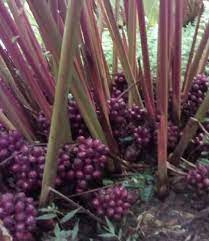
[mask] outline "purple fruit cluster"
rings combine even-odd
[[[204,191],[208,192],[209,190],[209,165],[199,165],[194,169],[189,171],[186,178],[187,183],[195,187],[200,191]]]
[[[142,148],[146,147],[150,142],[152,138],[152,133],[150,128],[147,124],[147,114],[146,109],[143,109],[136,105],[129,108],[127,103],[125,102],[123,98],[111,98],[108,102],[109,106],[110,114],[109,112],[110,121],[114,136],[118,142],[120,147],[120,151],[124,158],[131,161],[137,160],[141,152]]]
[[[93,199],[91,203],[92,208],[96,213],[99,216],[103,217],[105,216],[111,219],[119,221],[126,214],[128,210],[131,206],[136,200],[136,195],[134,195],[134,193],[129,192],[126,188],[120,185],[120,186],[111,187],[107,189],[102,189],[95,193]]]
[[[183,111],[187,117],[189,117],[194,116],[200,105],[203,101],[205,97],[207,90],[208,92],[209,81],[208,77],[203,74],[199,74],[194,78],[191,89],[190,89],[187,101],[183,104]]]
[[[71,129],[74,140],[75,139],[79,136],[84,135],[82,136],[86,136],[89,134],[88,129],[81,115],[75,100],[73,99],[69,99],[68,104],[68,112],[69,118],[71,125]],[[39,112],[36,118],[36,124],[37,134],[40,135],[48,137],[49,133],[50,126],[50,122],[46,117],[42,111],[40,112]]]
[[[24,140],[22,136],[19,132],[15,130],[10,131],[2,130],[4,131],[0,132],[0,161],[2,161],[9,157],[13,154],[20,151],[20,150],[24,144]]]
[[[6,193],[0,196],[0,218],[3,222],[5,226],[13,237],[15,241],[32,241],[34,240],[33,235],[33,233],[36,229],[36,221],[37,211],[35,207],[33,199],[29,197],[26,197],[24,193],[21,192],[16,194],[10,193]]]
[[[69,117],[71,125],[72,134],[74,139],[75,139],[79,136],[85,136],[89,133],[86,125],[81,115],[75,100],[71,99],[70,98],[68,105],[68,109]]]
[[[108,102],[109,106],[110,114],[109,112],[110,121],[113,131],[113,133],[116,139],[121,138],[127,135],[127,121],[129,113],[128,112],[128,108],[123,98],[118,99],[116,98],[111,98]]]
[[[142,149],[148,145],[150,143],[151,139],[151,133],[149,128],[144,126],[140,126],[134,129],[134,136],[135,142],[138,147],[138,148]]]
[[[167,146],[168,144],[168,149],[173,149],[176,145],[178,142],[180,135],[180,130],[178,126],[173,123],[174,122],[169,121],[168,126],[168,139]]]
[[[192,139],[192,143],[196,144],[195,145],[195,146],[202,147],[203,147],[204,143],[204,139],[205,135],[204,132],[200,131],[199,131],[196,136]]]
[[[0,123],[0,133],[7,131],[6,130],[3,124]]]
[[[36,119],[37,134],[42,135],[48,137],[49,132],[50,124],[49,120],[48,120],[42,111],[40,111],[37,116]]]
[[[111,87],[111,96],[112,98],[116,98],[126,90],[128,86],[127,83],[127,81],[124,74],[122,73],[117,73],[114,77],[113,83]]]
[[[129,122],[133,123],[134,126],[135,124],[135,126],[144,124],[147,114],[146,109],[141,108],[138,106],[134,104],[131,108],[129,108],[128,112],[128,116]]]
[[[181,133],[181,129],[171,121],[169,121],[168,124],[168,128],[167,132],[168,136],[167,137],[168,139],[167,144],[168,150],[172,151],[175,147],[179,140]],[[159,137],[157,137],[159,122],[157,122],[156,125],[156,127],[154,135],[154,139],[156,144],[157,144],[157,138]]]
[[[75,185],[75,192],[82,192],[88,189],[89,185],[94,181],[101,180],[105,166],[106,166],[107,160],[108,148],[103,144],[99,140],[90,138],[85,138],[82,136],[78,138],[78,143],[72,147],[69,145],[65,145],[61,151],[59,156],[58,163],[58,175],[56,183],[61,185],[67,181],[69,181]]]
[[[29,192],[34,191],[40,188],[44,169],[45,158],[46,152],[46,148],[41,146],[35,146],[31,147],[27,145],[26,144],[23,148],[22,146],[21,152],[16,155],[10,169],[16,182],[17,187],[21,190],[25,192]]]
[[[197,145],[199,149],[199,150],[203,151],[203,150],[207,151],[209,146],[207,142],[206,141],[206,136],[205,132],[201,129],[199,129],[195,137],[192,139],[192,143],[194,143],[196,147]],[[206,122],[202,123],[206,131],[209,132],[209,123],[208,121],[204,121]]]

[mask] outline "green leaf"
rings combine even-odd
[[[11,40],[13,44],[15,43],[20,36],[19,35],[12,37],[12,40]]]
[[[122,238],[122,235],[123,233],[122,229],[120,229],[118,235],[119,240],[123,239]]]
[[[47,213],[52,212],[57,212],[57,208],[53,202],[51,205],[45,208],[40,208],[39,211],[42,212],[49,212]]]
[[[98,236],[105,238],[109,238],[118,237],[114,234],[108,233],[103,233],[105,234],[101,234]]]
[[[65,215],[60,221],[62,223],[64,223],[70,220],[77,214],[80,209],[81,208],[77,208],[79,209],[73,210]]]
[[[68,241],[70,236],[72,235],[72,231],[70,230],[61,230],[58,224],[56,224],[54,231],[55,237],[56,238],[52,240],[57,241]]]
[[[127,241],[131,241],[131,237],[129,236],[127,240]]]
[[[77,236],[78,236],[79,226],[79,220],[75,225],[72,231],[72,241],[76,240]]]
[[[61,238],[64,239],[65,239],[67,240],[65,241],[70,240],[66,238],[68,238],[72,235],[72,231],[70,230],[62,230],[60,233]],[[64,241],[65,240],[63,240],[63,241]]]
[[[140,194],[141,194],[141,197],[143,201],[148,202],[152,197],[154,193],[154,189],[153,185],[149,185],[149,186],[144,187],[144,191],[143,189]]]
[[[209,165],[209,159],[205,158],[202,158],[198,160],[198,163],[204,165]]]
[[[56,237],[58,237],[60,234],[61,230],[58,224],[56,224],[54,231]]]
[[[110,233],[115,235],[115,228],[111,222],[107,217],[105,217],[108,228],[108,231],[110,231]]]
[[[118,139],[121,141],[119,142],[123,142],[124,143],[133,141],[133,137],[132,136],[128,136],[126,137]]]
[[[38,220],[48,220],[56,218],[58,216],[54,213],[48,213],[50,214],[45,214],[36,218]]]
[[[102,181],[104,186],[110,185],[114,183],[112,180],[108,179],[103,179]]]
[[[205,152],[201,152],[201,156],[208,156],[209,154],[208,152],[204,151]]]
[[[209,118],[204,118],[204,121],[203,119],[202,123],[206,123],[209,122]]]

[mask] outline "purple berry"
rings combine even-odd
[[[16,241],[24,241],[22,240],[32,241],[34,240],[33,233],[35,232],[36,224],[36,220],[37,212],[35,208],[33,199],[31,198],[27,198],[24,193],[19,193],[15,194],[9,193],[7,193],[0,196],[0,213],[1,219],[2,219],[5,226],[8,230],[14,239]],[[30,205],[30,210],[33,210],[33,213],[28,214],[27,209]],[[9,206],[10,207],[10,211],[8,213],[8,211]]]
[[[188,98],[183,104],[183,114],[188,118],[194,116],[196,112],[203,100],[207,92],[209,84],[209,80],[208,77],[203,74],[198,74],[193,80],[192,86],[189,93]]]
[[[42,180],[46,152],[46,148],[41,146],[27,147],[25,144],[24,149],[24,151],[17,154],[14,159],[13,163],[11,164],[10,171],[13,175],[19,189],[27,193],[30,192],[37,190],[41,187],[40,184]]]
[[[103,189],[94,193],[94,197],[91,203],[92,207],[92,208],[99,216],[103,216],[103,215],[116,220],[120,220],[127,212],[127,211],[131,205],[135,202],[134,198],[131,199],[128,197],[133,196],[125,187],[121,186],[114,186],[116,187],[112,187],[105,189]]]

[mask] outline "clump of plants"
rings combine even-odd
[[[186,71],[182,73],[182,31],[184,10],[182,1],[160,0],[159,17],[157,73],[151,72],[143,0],[125,1],[121,9],[126,24],[122,27],[118,23],[117,3],[114,7],[109,0],[93,0],[85,1],[79,0],[50,2],[41,0],[27,0],[27,7],[18,0],[10,0],[5,3],[0,1],[0,89],[0,166],[6,192],[0,195],[0,218],[15,240],[36,240],[39,232],[45,237],[43,227],[48,226],[47,231],[54,229],[52,240],[69,237],[73,240],[82,240],[82,226],[85,222],[83,215],[98,223],[109,232],[109,220],[121,222],[132,206],[139,199],[147,199],[129,189],[128,182],[139,176],[139,172],[147,169],[155,172],[157,183],[157,194],[163,199],[169,192],[169,172],[183,175],[183,180],[188,186],[195,186],[208,192],[208,165],[202,166],[196,165],[203,152],[208,150],[204,142],[207,130],[205,122],[209,111],[208,77],[204,72],[208,56],[209,23],[199,43],[196,42],[202,11],[199,14]],[[113,41],[114,64],[111,72],[106,61],[102,43],[102,25],[105,24]],[[55,201],[59,209],[36,219],[38,207],[46,211],[46,205]],[[42,45],[30,23],[27,12],[28,8],[38,27]],[[137,44],[137,35],[139,35],[142,54],[140,60],[136,54]],[[190,163],[189,168],[179,172],[182,162]],[[104,185],[104,177],[112,182],[108,187]],[[103,215],[107,218],[108,222],[104,222]],[[45,221],[44,225],[39,225],[40,221]],[[98,229],[93,231],[96,237]],[[117,236],[115,232],[111,234]]]

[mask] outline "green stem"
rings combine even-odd
[[[66,21],[64,34],[61,51],[61,57],[59,67],[58,79],[56,88],[55,93],[55,98],[52,117],[50,132],[45,165],[40,200],[40,205],[43,206],[48,202],[49,197],[49,186],[53,187],[55,181],[57,170],[57,164],[56,160],[59,148],[61,147],[61,145],[70,140],[70,130],[69,125],[67,119],[67,103],[68,95],[73,74],[73,61],[76,51],[75,45],[79,28],[75,27],[80,22],[80,18],[82,6],[82,0],[71,0],[68,5]]]

